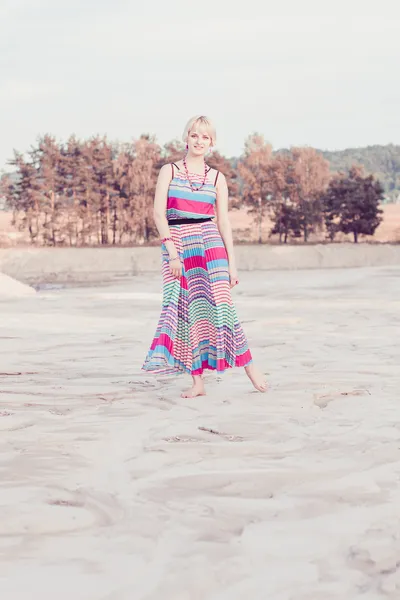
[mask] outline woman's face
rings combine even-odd
[[[190,132],[188,136],[187,145],[188,143],[188,151],[192,154],[198,156],[205,155],[210,147],[212,143],[211,137],[206,131],[202,131],[201,129],[194,126]]]

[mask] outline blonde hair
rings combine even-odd
[[[200,115],[192,117],[187,123],[184,130],[182,138],[185,143],[187,142],[187,139],[192,129],[195,125],[199,125],[199,127],[205,131],[210,135],[211,141],[211,145],[214,146],[216,142],[216,132],[215,128],[210,119],[205,116]]]

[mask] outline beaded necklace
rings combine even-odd
[[[192,192],[193,192],[201,190],[204,186],[206,181],[208,169],[206,164],[204,160],[204,176],[202,184],[198,187],[193,187],[193,185],[189,177],[189,172],[187,167],[186,158],[185,156],[183,159],[183,164],[185,168],[187,180],[188,180]]]

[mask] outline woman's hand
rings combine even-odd
[[[230,287],[232,288],[236,286],[239,282],[236,266],[231,265],[233,266],[229,266],[230,283]]]
[[[172,260],[169,261],[169,265],[170,273],[172,274],[174,278],[179,279],[182,275],[182,264],[178,256]]]

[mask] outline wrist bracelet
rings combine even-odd
[[[166,237],[162,239],[161,242],[161,243],[165,243],[167,241],[173,241],[171,237]]]
[[[176,257],[168,258],[168,262],[171,262],[177,259],[180,260],[179,257],[180,256],[174,256]]]

